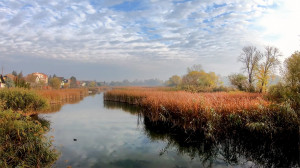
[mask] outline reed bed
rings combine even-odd
[[[69,89],[51,90],[37,90],[37,93],[47,99],[48,99],[50,104],[62,104],[68,102],[76,102],[82,99],[86,96],[88,95],[88,89],[83,88],[80,88],[76,89]]]
[[[161,121],[170,122],[174,125],[179,125],[186,130],[197,130],[201,129],[209,135],[220,133],[226,130],[228,131],[245,129],[255,131],[269,133],[274,133],[279,131],[294,130],[298,128],[298,120],[296,112],[287,105],[278,105],[264,98],[264,94],[255,93],[235,92],[193,93],[182,91],[168,91],[163,89],[130,87],[132,88],[118,88],[105,93],[104,98],[107,101],[112,101],[123,102],[136,105],[143,107],[143,114],[148,117],[153,121]]]

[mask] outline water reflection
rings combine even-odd
[[[152,122],[149,118],[139,115],[138,123],[143,124],[145,134],[153,141],[166,141],[167,145],[160,150],[159,155],[162,156],[175,148],[180,155],[188,155],[192,159],[200,159],[204,167],[212,167],[214,163],[222,161],[231,166],[243,166],[250,167],[254,166],[273,167],[299,167],[299,140],[298,133],[286,133],[283,135],[268,137],[261,135],[254,135],[249,132],[241,132],[237,133],[220,135],[213,140],[207,138],[200,132],[187,132],[175,126],[173,126],[169,123],[161,122]],[[111,109],[121,109],[132,114],[137,114],[139,110],[138,107],[122,103],[110,102],[104,102],[104,107]]]

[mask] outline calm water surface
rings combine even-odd
[[[51,122],[51,130],[48,136],[54,136],[54,142],[55,148],[61,152],[61,156],[54,167],[63,167],[72,166],[72,168],[79,167],[174,167],[250,167],[256,164],[250,160],[251,156],[241,155],[244,150],[249,153],[248,148],[238,151],[237,157],[230,154],[226,153],[227,149],[219,150],[219,148],[210,148],[200,143],[194,146],[187,145],[179,140],[181,138],[172,135],[172,133],[157,130],[150,125],[137,113],[138,109],[133,106],[129,106],[125,104],[112,103],[103,101],[103,94],[87,97],[77,104],[71,104],[63,106],[59,112],[48,114],[41,114],[38,116]],[[228,150],[236,147],[229,144]],[[234,164],[227,164],[231,158]],[[268,160],[261,159],[262,164]]]

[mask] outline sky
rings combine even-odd
[[[282,61],[300,48],[300,0],[175,0],[43,0],[0,0],[0,64],[4,69],[4,73],[9,73],[15,70],[24,74],[39,72],[67,77],[74,76],[78,79],[87,80],[108,81],[158,78],[164,80],[175,74],[184,75],[189,67],[195,64],[201,64],[206,72],[212,71],[224,76],[234,73],[241,72],[241,64],[237,60],[244,46],[253,45],[259,48],[269,45],[279,48],[283,56]]]

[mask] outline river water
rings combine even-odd
[[[46,114],[39,114],[39,117],[49,121],[51,129],[47,136],[54,136],[54,147],[62,154],[53,167],[65,167],[70,166],[73,168],[80,167],[84,168],[91,167],[141,167],[145,168],[150,167],[241,167],[264,166],[276,166],[280,165],[289,166],[299,166],[297,143],[293,141],[288,144],[291,148],[272,142],[268,146],[268,142],[263,142],[265,146],[254,145],[249,147],[248,143],[240,144],[233,144],[234,139],[224,140],[224,142],[212,145],[204,140],[203,142],[185,143],[188,138],[175,135],[176,133],[164,130],[157,126],[153,127],[150,122],[138,114],[139,108],[121,103],[103,102],[103,94],[88,97],[76,104],[68,104],[63,106],[58,112]],[[270,145],[276,149],[269,149]]]

